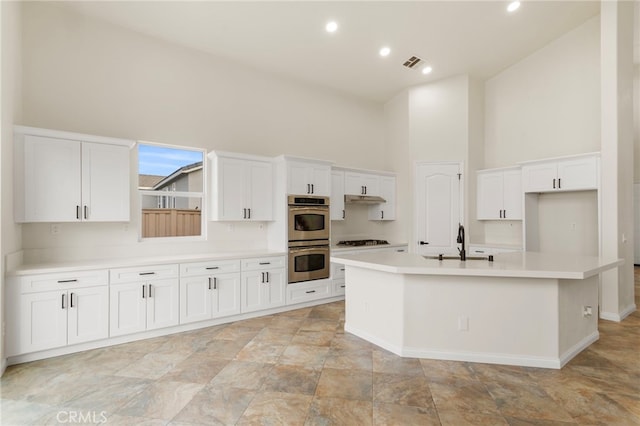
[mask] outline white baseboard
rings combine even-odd
[[[636,311],[637,308],[635,304],[632,304],[618,313],[607,312],[601,311],[599,315],[600,319],[608,320],[617,322],[621,322],[623,320],[632,313]]]
[[[599,339],[599,334],[598,329],[591,334],[587,336],[573,346],[563,354],[560,357],[560,367],[562,367],[568,363],[572,359],[582,351],[595,342]]]
[[[525,356],[517,354],[507,354],[457,351],[448,351],[406,347],[396,345],[369,334],[345,323],[345,331],[355,335],[399,356],[405,357],[444,360],[483,363],[507,365],[533,367],[555,369],[560,369],[562,365],[560,358],[548,357]]]

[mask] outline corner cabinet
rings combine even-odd
[[[598,189],[600,180],[599,171],[600,158],[598,153],[590,153],[574,156],[540,160],[520,163],[522,167],[523,190],[527,193],[536,192],[550,192],[569,191],[592,190]]]
[[[11,303],[7,303],[7,323],[12,325],[7,330],[7,355],[12,356],[108,338],[109,323],[108,310],[108,270],[97,270],[66,274],[62,273],[34,275],[14,277],[9,280],[7,291]]]
[[[16,178],[15,217],[16,222],[117,222],[130,220],[130,149],[135,145],[133,141],[20,126],[14,126]]]
[[[214,221],[273,221],[273,165],[271,159],[264,157],[252,156],[240,154],[213,151],[208,154],[211,164],[211,173],[212,179],[210,209],[211,215],[210,219]]]
[[[523,190],[522,191],[521,171],[519,167],[510,167],[512,168],[482,170],[477,172],[477,220],[522,220]]]

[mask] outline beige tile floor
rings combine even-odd
[[[9,367],[0,381],[0,421],[2,425],[104,423],[111,425],[371,425],[640,425],[640,313],[636,312],[621,323],[600,321],[601,338],[560,370],[554,370],[402,358],[378,348],[343,331],[344,303],[338,302],[174,335],[151,339]],[[636,268],[636,304],[640,307],[640,271]]]

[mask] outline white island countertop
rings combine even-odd
[[[587,256],[530,252],[501,253],[494,255],[494,261],[471,259],[464,261],[457,259],[445,259],[441,261],[434,259],[429,259],[417,254],[409,253],[385,252],[375,252],[347,255],[331,255],[331,261],[336,263],[384,272],[404,274],[494,277],[540,278],[567,279],[584,279],[595,275],[603,271],[622,264],[623,259],[605,259],[595,256]]]

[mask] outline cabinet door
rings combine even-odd
[[[264,293],[265,291],[263,308],[270,308],[285,305],[286,275],[284,269],[274,269],[272,270],[265,271],[266,277],[266,284],[263,288]]]
[[[340,171],[333,171],[331,174],[331,184],[330,207],[330,220],[345,220],[345,209],[344,196],[345,192],[344,181],[344,172]]]
[[[369,207],[369,220],[396,220],[396,212],[395,214],[396,206],[395,200],[396,194],[396,177],[391,177],[381,176],[379,179],[379,195],[387,201],[384,203],[376,204]]]
[[[266,287],[264,271],[241,272],[241,312],[243,313],[255,311],[263,309],[266,303],[264,299],[265,295],[264,286]]]
[[[308,164],[296,162],[287,162],[287,181],[288,193],[294,195],[304,195],[311,194],[311,183],[312,185]]]
[[[555,162],[546,163],[522,166],[522,184],[524,192],[545,192],[554,190],[557,184],[557,166]]]
[[[522,220],[523,197],[522,180],[522,174],[521,170],[512,170],[503,172],[503,219],[512,220]]]
[[[214,281],[213,286],[213,294],[212,303],[213,307],[212,312],[212,317],[220,317],[237,314],[241,313],[240,304],[240,274],[221,274],[213,277]]]
[[[569,160],[562,160],[557,162],[558,178],[558,183],[557,188],[561,190],[577,190],[598,189],[597,157],[591,157]]]
[[[199,276],[195,277],[180,278],[180,308],[179,313],[180,319],[180,323],[183,324],[210,319],[212,315],[212,290],[209,289],[210,281],[210,276]]]
[[[379,180],[380,182],[380,177],[376,175],[367,174],[363,174],[362,177],[365,188],[365,195],[380,195],[380,187]]]
[[[215,185],[214,191],[217,191],[217,197],[212,197],[214,204],[212,208],[215,220],[244,220],[243,209],[248,208],[245,204],[244,184],[245,178],[245,162],[241,160],[222,158],[217,159],[217,168],[214,172],[217,178]]]
[[[314,165],[309,167],[308,172],[310,175],[310,181],[312,185],[311,191],[312,195],[319,196],[331,196],[331,170],[329,166]]]
[[[365,181],[361,173],[345,172],[345,194],[356,195],[364,195],[365,188]]]
[[[81,195],[81,145],[79,141],[24,135],[24,180],[25,184],[24,193],[25,202],[24,222],[74,222],[80,220]]]
[[[97,222],[104,221],[130,221],[130,164],[128,147],[84,142],[82,146],[82,220]]]
[[[69,291],[68,311],[68,344],[73,344],[103,339],[108,337],[109,319],[109,293],[107,285],[106,286],[95,287],[75,289]]]
[[[273,198],[272,194],[273,178],[272,165],[269,163],[256,161],[247,163],[247,169],[246,184],[245,189],[247,198],[246,207],[251,209],[248,215],[249,220],[264,221],[273,220]]]
[[[148,290],[146,301],[147,305],[146,310],[146,328],[149,330],[176,325],[179,323],[179,281],[176,279],[167,279],[163,280],[158,280],[150,281],[147,286]]]
[[[110,313],[109,317],[110,323],[110,337],[144,331],[146,327],[146,286],[141,282],[121,284],[110,284]],[[145,296],[143,299],[143,291]]]
[[[64,346],[67,342],[67,317],[68,299],[66,291],[53,291],[40,293],[25,294],[20,296],[20,323],[16,325],[20,328],[16,353],[18,354],[32,352]]]
[[[503,207],[503,172],[496,172],[494,173],[478,173],[477,178],[477,220],[486,220],[501,219]]]

